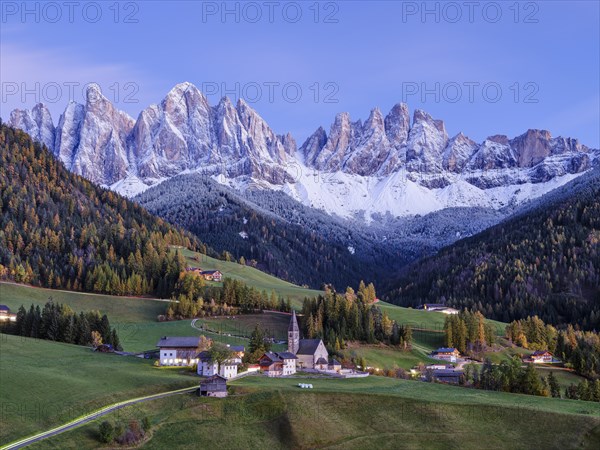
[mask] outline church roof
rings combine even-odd
[[[307,355],[314,355],[322,339],[300,339],[298,351],[297,350],[296,354]]]
[[[299,332],[299,329],[297,320],[295,310],[294,310],[292,315],[288,329],[288,332]]]
[[[319,358],[316,362],[316,364],[328,364],[328,361],[324,358],[323,357]]]

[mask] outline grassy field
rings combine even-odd
[[[103,314],[107,314],[110,319],[123,323],[130,322],[155,321],[158,314],[163,314],[168,304],[162,300],[136,297],[123,297],[75,292],[54,290],[0,282],[0,303],[8,305],[14,313],[23,304],[27,309],[31,304],[43,306],[51,296],[56,303],[63,303],[68,305],[77,312],[82,311],[98,310]]]
[[[117,330],[124,350],[132,352],[139,352],[154,349],[157,341],[163,336],[194,336],[202,334],[224,343],[235,345],[246,345],[247,341],[234,335],[249,335],[257,322],[263,327],[272,331],[276,339],[286,339],[289,316],[282,314],[267,313],[256,315],[239,315],[234,318],[219,318],[199,319],[198,323],[207,325],[207,329],[219,332],[219,334],[203,333],[191,327],[191,320],[167,322],[156,322],[157,315],[164,313],[167,304],[163,301],[156,299],[132,297],[121,297],[52,290],[0,282],[0,299],[14,311],[21,305],[33,304],[42,306],[51,296],[54,301],[67,304],[77,311],[97,309],[103,314],[107,314],[112,324]],[[391,349],[379,350],[368,347],[357,350],[356,355],[365,357],[370,365],[392,368],[396,366],[408,368],[421,361],[430,362],[426,355],[443,344],[443,334],[439,331],[443,326],[444,314],[427,312],[394,306],[383,302],[377,304],[388,313],[390,317],[402,323],[410,323],[415,328],[413,332],[413,351],[409,353],[395,351]],[[504,358],[503,354],[497,354],[492,357]],[[280,351],[284,346],[278,345],[274,347]],[[241,270],[256,271],[250,267]]]
[[[270,293],[272,289],[280,296],[289,297],[295,309],[301,309],[303,301],[305,297],[314,297],[320,294],[321,291],[304,288],[282,280],[252,267],[241,265],[235,262],[229,262],[215,259],[205,255],[182,248],[177,248],[186,259],[186,264],[192,267],[200,267],[206,270],[218,270],[222,273],[224,277],[241,280],[247,284],[260,290],[264,290]],[[199,261],[195,261],[194,257],[198,257]]]
[[[87,348],[65,344],[0,334],[0,395],[3,413],[0,417],[0,442],[4,443],[62,423],[110,403],[146,394],[150,394],[193,385],[197,379],[177,373],[178,369],[162,369],[154,368],[151,361],[132,357],[95,353]]]
[[[408,324],[415,328],[439,331],[443,331],[444,322],[447,315],[440,312],[429,312],[422,310],[401,307],[381,301],[376,304],[386,312],[391,319],[395,320],[400,324]],[[505,332],[506,323],[486,319],[486,322],[493,325],[498,335],[503,336]]]
[[[398,448],[421,449],[542,448],[546,449],[595,448],[600,444],[600,405],[589,403],[471,390],[433,384],[376,377],[348,380],[310,379],[314,390],[302,390],[297,387],[298,379],[270,379],[263,377],[249,377],[233,382],[232,395],[226,399],[208,399],[185,395],[147,403],[123,412],[128,419],[149,416],[153,426],[150,437],[142,447],[150,449],[175,448],[264,448],[285,449],[294,448],[387,449]],[[93,423],[35,445],[34,449],[90,449],[98,447],[97,434],[98,423]],[[123,421],[122,417],[113,414],[102,420]]]
[[[362,357],[366,360],[367,366],[379,369],[387,369],[402,368],[407,370],[417,365],[421,362],[426,363],[439,363],[439,361],[425,356],[423,352],[416,349],[407,352],[399,351],[390,347],[375,345],[361,345],[359,346],[353,346],[343,351],[345,357],[349,359],[355,357]]]
[[[540,376],[547,377],[550,372],[552,372],[561,387],[561,393],[567,387],[572,384],[578,384],[584,380],[585,378],[578,375],[572,372],[558,368],[542,367],[536,367]]]

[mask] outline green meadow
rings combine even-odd
[[[139,358],[97,353],[88,348],[73,345],[0,334],[0,395],[3,413],[0,417],[0,442],[4,443],[53,427],[108,404],[127,399],[193,385],[197,380],[184,370],[154,368],[151,361]]]
[[[567,400],[561,400],[473,390],[412,381],[397,380],[381,377],[341,380],[310,378],[280,379],[252,376],[231,383],[230,396],[225,399],[207,399],[188,394],[157,400],[128,408],[120,414],[114,412],[100,420],[123,421],[122,414],[129,420],[148,416],[153,427],[141,447],[150,449],[241,448],[307,449],[318,448],[351,449],[421,449],[542,448],[547,449],[596,448],[600,443],[600,405]],[[90,449],[98,447],[98,421],[31,446],[36,449]],[[300,389],[297,385],[302,381],[312,383],[313,389]],[[507,442],[519,443],[515,446],[507,446]]]

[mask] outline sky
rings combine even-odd
[[[278,134],[290,132],[300,144],[321,125],[328,130],[338,112],[349,112],[353,120],[365,120],[376,106],[386,115],[395,103],[405,101],[411,112],[419,108],[444,121],[450,136],[461,132],[479,142],[491,135],[505,134],[513,138],[530,128],[547,129],[555,136],[575,137],[588,146],[600,149],[600,1],[479,2],[333,1],[282,2],[112,1],[36,2],[6,1],[0,2],[0,116],[5,121],[13,108],[30,108],[40,101],[49,105],[55,124],[69,100],[81,101],[86,84],[97,83],[106,97],[134,118],[148,105],[160,102],[174,85],[187,80],[205,92],[211,104],[216,104],[222,96],[243,97]]]

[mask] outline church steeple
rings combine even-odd
[[[295,310],[294,309],[290,323],[288,329],[288,352],[296,354],[299,348],[299,343],[300,339],[299,332],[299,328],[296,316]]]

